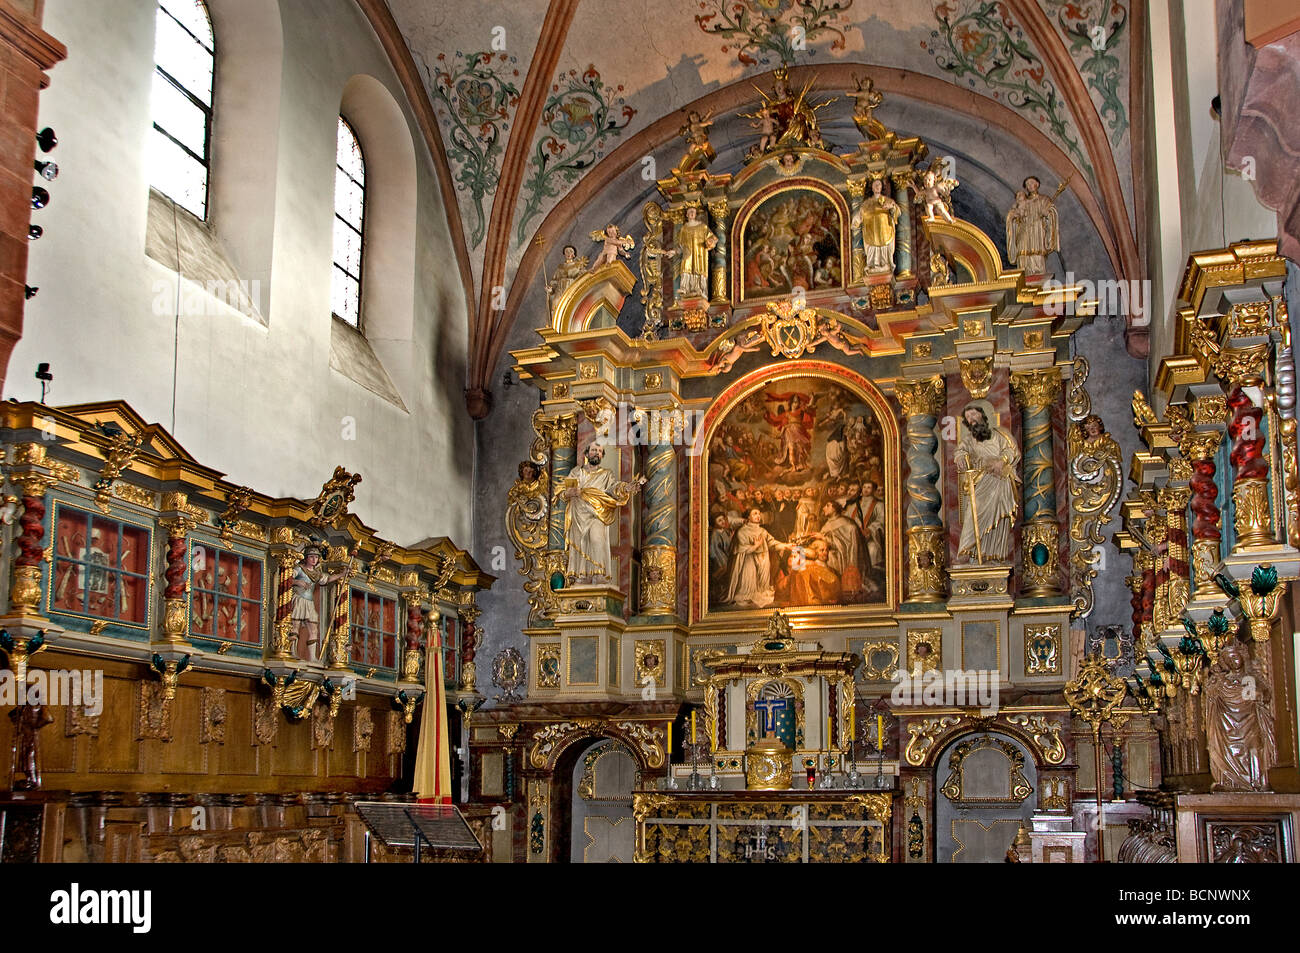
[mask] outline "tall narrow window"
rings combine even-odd
[[[338,120],[334,233],[333,242],[332,313],[354,327],[360,328],[360,296],[365,196],[365,165],[359,142],[351,126],[341,116]]]
[[[148,147],[150,185],[204,221],[207,215],[215,39],[206,7],[202,0],[160,0],[156,14],[155,63],[152,97],[153,126]]]

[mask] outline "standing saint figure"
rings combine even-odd
[[[1029,276],[1046,275],[1046,257],[1051,253],[1059,250],[1059,231],[1057,210],[1052,199],[1039,193],[1040,183],[1038,177],[1030,176],[1023,180],[1023,192],[1018,192],[1016,201],[1006,218],[1006,242],[1009,262],[1018,266]]]
[[[762,525],[762,515],[759,509],[750,508],[746,520],[735,532],[731,544],[727,583],[721,603],[752,608],[765,608],[773,603],[775,594],[772,582],[770,548],[783,548],[783,544],[776,540]]]
[[[1267,683],[1251,670],[1244,647],[1238,641],[1229,641],[1221,651],[1218,661],[1209,671],[1204,690],[1205,720],[1210,767],[1215,791],[1268,791],[1268,773],[1277,756],[1272,705]]]
[[[614,474],[601,466],[605,446],[592,442],[586,449],[584,462],[570,471],[555,492],[566,501],[564,524],[568,557],[566,573],[573,580],[593,583],[611,578],[611,554],[609,530],[617,515],[617,508],[627,504],[635,491],[646,482],[644,477],[638,477],[631,483],[617,481]]]
[[[968,404],[962,415],[965,426],[955,456],[961,506],[961,530],[959,552],[979,563],[999,562],[1008,558],[1011,547],[1011,533],[1016,514],[1019,493],[1017,468],[1021,454],[1010,433],[1004,427],[991,425],[983,408],[976,404]]]
[[[546,286],[548,300],[554,303],[569,285],[587,272],[588,260],[586,256],[578,256],[576,247],[570,244],[563,247],[563,258],[552,275],[550,283]]]
[[[692,298],[708,299],[709,254],[717,244],[717,239],[705,222],[701,220],[699,205],[687,205],[684,211],[685,222],[677,231],[676,237],[679,281],[678,300]]]
[[[892,273],[894,266],[894,255],[896,243],[896,225],[901,213],[899,205],[883,191],[883,179],[878,177],[871,180],[871,195],[867,197],[859,211],[854,216],[853,226],[861,228],[865,256],[864,265],[866,274],[883,274]]]
[[[344,578],[345,573],[329,574],[320,566],[322,556],[320,548],[312,543],[304,549],[303,558],[295,568],[292,581],[293,599],[291,610],[292,628],[298,634],[297,649],[302,659],[308,661],[324,658],[320,636],[321,605],[317,594],[322,588]]]
[[[38,733],[44,727],[55,721],[42,704],[28,704],[24,702],[9,711],[8,716],[13,724],[12,762],[10,776],[10,788],[15,791],[39,790],[41,783]],[[26,686],[20,685],[19,697],[25,697],[23,690]]]

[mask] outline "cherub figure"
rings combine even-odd
[[[591,239],[596,242],[603,242],[602,250],[592,265],[593,272],[606,265],[613,264],[619,257],[630,258],[630,251],[636,244],[630,236],[621,235],[617,225],[611,223],[602,231],[597,230],[590,233]]]
[[[702,116],[697,110],[690,110],[687,115],[687,122],[679,129],[679,133],[685,140],[689,149],[680,166],[680,171],[689,171],[712,161],[716,154],[709,141],[708,129],[713,123],[711,110]]]
[[[884,97],[874,86],[874,80],[869,76],[864,79],[854,75],[855,90],[847,95],[854,100],[853,120],[862,136],[874,139],[884,138],[886,131],[882,123],[874,119],[873,110],[881,104]]]
[[[758,153],[764,153],[774,146],[778,140],[777,131],[777,119],[769,104],[765,101],[755,114],[749,114],[746,118],[751,118],[755,121],[750,125],[759,132],[760,136],[758,147]]]
[[[723,340],[710,360],[716,374],[724,374],[729,373],[733,366],[747,353],[757,350],[763,340],[762,334],[756,328],[733,339]]]
[[[950,192],[960,184],[956,179],[940,176],[936,169],[930,168],[923,173],[921,187],[917,186],[914,181],[909,181],[908,185],[925,205],[924,217],[928,220],[933,220],[937,215],[950,225],[954,221],[950,208]]]

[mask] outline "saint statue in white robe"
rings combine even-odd
[[[1018,464],[1022,455],[1006,428],[991,426],[983,409],[977,405],[969,405],[963,413],[964,428],[955,456],[961,504],[961,533],[958,552],[979,563],[999,562],[1008,559],[1011,548],[1011,534],[1016,515],[1019,492]]]
[[[1053,200],[1039,193],[1039,180],[1033,176],[1025,178],[1023,190],[1017,192],[1015,203],[1006,218],[1006,242],[1009,261],[1023,270],[1030,276],[1046,275],[1046,260],[1048,255],[1059,250],[1059,226],[1057,212]]]
[[[572,469],[555,492],[565,500],[565,537],[568,556],[566,572],[570,579],[580,582],[602,582],[613,577],[609,528],[617,517],[617,508],[626,505],[637,488],[645,482],[643,477],[632,483],[617,481],[614,474],[601,466],[604,450],[600,444],[593,443],[587,449],[585,462]]]

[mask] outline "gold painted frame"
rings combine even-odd
[[[900,655],[896,639],[865,640],[861,645],[863,662],[861,680],[867,682],[893,681],[898,673]],[[890,659],[883,668],[872,665],[871,656],[881,652],[888,654]]]
[[[1060,675],[1062,671],[1062,627],[1060,623],[1044,623],[1040,624],[1025,625],[1023,632],[1026,676],[1037,676]],[[1054,647],[1049,667],[1040,667],[1039,659],[1032,650],[1032,644],[1043,638],[1049,639]]]
[[[1002,667],[1001,643],[1002,623],[1000,619],[971,619],[962,620],[960,630],[960,655],[959,662],[961,668],[966,669],[966,629],[968,625],[976,624],[993,623],[995,630],[996,670],[1000,672]]]
[[[87,500],[84,506],[80,500],[47,496],[49,503],[49,519],[47,532],[49,541],[47,553],[50,557],[44,565],[42,575],[45,581],[43,601],[47,615],[87,620],[93,625],[103,623],[105,628],[119,628],[152,634],[155,602],[161,591],[157,582],[157,572],[160,556],[157,545],[159,537],[157,524],[147,523],[124,517],[116,508],[107,513],[90,511],[93,501]],[[56,550],[59,512],[61,507],[67,507],[96,519],[101,519],[144,530],[147,537],[148,559],[145,577],[145,611],[143,624],[54,608],[55,564],[59,556]]]
[[[594,635],[590,636],[571,636],[567,639],[568,645],[565,654],[565,664],[566,684],[570,687],[576,686],[585,687],[601,687],[599,665],[600,635]],[[595,665],[595,671],[593,680],[589,682],[578,682],[573,679],[572,667],[574,654],[574,643],[590,641],[594,645]]]
[[[761,205],[779,194],[790,191],[810,191],[821,195],[834,205],[840,217],[840,249],[841,283],[833,288],[807,289],[806,298],[819,294],[847,294],[852,269],[844,266],[845,249],[852,255],[851,212],[845,196],[824,180],[808,176],[798,176],[772,183],[758,190],[747,198],[734,217],[730,232],[728,252],[731,270],[732,302],[738,308],[750,303],[791,297],[791,292],[745,297],[744,292],[743,260],[745,251],[744,235],[749,221]]]
[[[906,633],[906,673],[909,677],[916,669],[918,661],[922,672],[942,669],[942,640],[943,630],[939,627],[928,627],[926,628],[909,628]],[[917,647],[922,644],[929,644],[933,652],[919,660],[916,654]]]
[[[560,678],[562,659],[562,645],[558,643],[552,643],[538,644],[535,663],[536,683],[538,689],[558,689],[560,685]],[[553,658],[556,664],[554,676],[547,674],[543,663]]]
[[[700,623],[710,631],[750,633],[764,624],[775,607],[797,624],[893,616],[901,600],[902,580],[900,481],[900,438],[897,414],[871,382],[852,369],[836,363],[803,359],[779,363],[749,373],[726,388],[713,400],[690,448],[690,489],[689,614],[692,627]],[[710,445],[715,430],[737,404],[767,385],[808,378],[831,381],[850,390],[872,410],[883,434],[882,460],[894,461],[885,471],[886,530],[885,599],[878,603],[843,606],[771,607],[764,609],[722,611],[708,610],[708,575],[705,568],[708,533],[707,518],[707,479]]]
[[[219,536],[196,532],[187,536],[186,600],[186,621],[185,638],[191,640],[195,638],[219,644],[224,641],[214,635],[191,635],[194,562],[194,546],[201,546],[237,555],[248,562],[257,561],[261,568],[260,629],[258,642],[234,642],[231,646],[256,647],[260,650],[265,650],[274,619],[268,617],[274,614],[268,611],[268,601],[272,594],[272,580],[268,578],[267,553],[239,543],[225,544]],[[405,634],[406,617],[404,612],[398,612],[401,631],[397,633],[398,661],[396,668],[400,671],[400,651],[401,641]],[[386,589],[381,595],[400,600],[396,595],[390,596]]]

